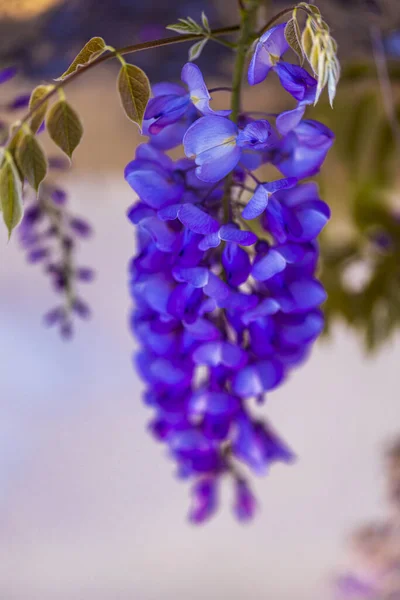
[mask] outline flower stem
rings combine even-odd
[[[261,0],[249,0],[245,8],[241,12],[241,20],[240,33],[238,42],[233,74],[231,104],[231,108],[232,112],[230,117],[233,122],[237,123],[240,112],[241,98],[241,93],[244,67],[248,48],[253,36],[254,26],[257,10]],[[225,180],[225,185],[223,203],[224,222],[227,223],[230,218],[230,195],[233,177],[231,172]]]

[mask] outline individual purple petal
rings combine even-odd
[[[65,311],[63,307],[57,307],[53,309],[52,309],[45,314],[43,318],[45,325],[50,327],[58,323],[63,321],[65,317]]]
[[[131,207],[128,211],[127,215],[129,220],[135,225],[139,223],[143,219],[150,217],[155,215],[154,209],[153,209],[146,205],[142,203],[137,203]]]
[[[270,194],[272,194],[280,190],[290,188],[296,185],[298,178],[294,177],[285,178],[276,180],[263,184],[264,189]]]
[[[193,63],[189,62],[184,65],[181,74],[181,79],[188,87],[191,100],[197,109],[204,115],[215,115],[226,116],[230,114],[232,110],[219,110],[215,111],[210,108],[209,104],[211,97],[209,93],[202,74],[198,66]]]
[[[204,267],[174,267],[172,273],[177,282],[185,282],[190,284],[196,288],[202,288],[208,283],[209,273],[208,269]]]
[[[196,288],[190,284],[184,283],[176,286],[170,295],[168,300],[167,307],[168,313],[186,323],[192,323],[197,320],[199,307],[202,297],[201,288]]]
[[[304,247],[298,244],[290,243],[286,243],[286,244],[275,246],[275,250],[278,251],[287,263],[295,263],[299,262],[303,259],[305,255],[305,251]]]
[[[178,217],[182,224],[195,233],[206,235],[217,232],[219,228],[219,223],[209,215],[195,206],[190,204],[183,204],[179,211]]]
[[[227,297],[219,301],[220,306],[226,308],[230,311],[245,312],[255,307],[257,303],[257,296],[254,294],[249,294],[238,292],[231,292]]]
[[[243,398],[257,396],[267,391],[272,389],[278,385],[282,379],[283,375],[282,365],[278,361],[270,360],[266,360],[244,367],[236,376],[233,382],[233,390],[238,396]]]
[[[150,144],[140,144],[136,149],[135,157],[137,161],[141,161],[138,165],[139,168],[146,167],[150,166],[147,163],[152,163],[153,168],[161,167],[164,171],[164,173],[172,174],[174,167],[174,163],[172,159],[166,154],[162,151]],[[147,161],[145,165],[144,165],[143,161]]]
[[[7,82],[9,80],[14,77],[17,73],[17,68],[15,67],[7,67],[0,70],[0,84]]]
[[[306,109],[306,104],[300,104],[294,109],[290,110],[280,113],[276,119],[276,127],[281,135],[286,135],[298,125],[303,117]]]
[[[239,369],[243,367],[247,362],[247,353],[238,346],[234,344],[226,342],[222,342],[222,347],[221,362],[227,367],[234,369]]]
[[[88,222],[82,219],[75,217],[70,219],[70,226],[73,230],[75,233],[84,238],[85,238],[89,237],[92,233],[92,228]]]
[[[255,259],[251,273],[256,280],[265,281],[271,278],[282,271],[286,268],[286,260],[277,250],[272,249],[265,255]]]
[[[60,205],[62,205],[61,206],[65,204],[67,200],[67,194],[64,190],[59,188],[54,188],[51,193],[51,197],[55,204]]]
[[[16,96],[12,101],[7,104],[6,109],[11,111],[15,110],[19,110],[23,108],[25,108],[29,106],[30,94],[23,94]]]
[[[152,85],[152,91],[154,97],[165,95],[176,95],[185,96],[187,93],[183,86],[179,84],[175,83],[167,82],[160,82]]]
[[[200,250],[205,251],[211,248],[214,248],[219,246],[221,242],[221,239],[219,235],[219,232],[215,232],[205,236],[200,242],[198,246]]]
[[[252,322],[266,316],[272,315],[277,313],[280,308],[279,303],[273,298],[265,298],[254,308],[248,311],[242,316],[242,320],[245,325],[248,325]]]
[[[289,295],[284,295],[279,297],[278,300],[280,302],[282,311],[286,313],[311,310],[317,307],[325,301],[327,296],[325,291],[320,282],[314,279],[301,279],[301,278],[291,282],[288,286]]]
[[[177,122],[185,113],[188,107],[190,99],[188,95],[183,96],[175,95],[167,95],[163,96],[158,96],[149,100],[144,117],[145,120],[154,120],[148,127],[148,132],[153,135],[155,135],[162,131],[163,128]]]
[[[295,211],[295,216],[298,226],[297,231],[293,232],[293,238],[300,241],[310,241],[316,238],[328,222],[330,215],[329,207],[321,201],[316,201],[307,203]]]
[[[220,332],[218,328],[211,322],[204,318],[198,318],[195,322],[191,323],[184,323],[185,328],[196,340],[211,341],[220,338]]]
[[[324,325],[324,321],[323,314],[319,311],[313,311],[305,315],[297,316],[298,318],[292,321],[288,320],[280,325],[279,334],[280,339],[284,344],[291,345],[300,345],[309,343],[313,340],[322,332]]]
[[[168,442],[172,453],[179,458],[187,463],[194,472],[210,472],[215,473],[220,466],[220,458],[213,443],[202,433],[196,429],[192,428],[184,430],[176,430],[168,437]]]
[[[218,506],[217,487],[217,477],[206,477],[208,478],[203,478],[196,482],[192,489],[192,496],[193,500],[189,515],[189,520],[192,522],[197,524],[202,523],[211,517],[215,512]]]
[[[248,69],[248,81],[250,85],[254,85],[263,81],[272,67],[289,48],[289,46],[285,38],[284,31],[287,23],[283,23],[271,28],[262,35],[257,42],[255,50]]]
[[[229,297],[230,293],[229,286],[216,275],[210,271],[209,275],[209,279],[207,284],[204,288],[204,293],[214,299],[219,303],[225,301]]]
[[[270,124],[267,120],[258,120],[250,123],[242,130],[239,133],[237,137],[237,145],[242,148],[257,150],[262,150],[266,148],[270,145],[270,140],[272,132],[272,128]]]
[[[93,269],[86,267],[80,267],[76,269],[76,276],[80,281],[88,283],[88,282],[92,282],[95,278],[95,273]]]
[[[218,181],[227,175],[236,165],[239,161],[241,153],[240,149],[236,146],[237,128],[236,124],[226,118],[219,116],[207,116],[200,119],[191,125],[184,137],[183,142],[185,153],[188,157],[194,157],[197,166],[196,173],[199,179],[209,182],[214,182]]]
[[[293,453],[279,437],[268,427],[264,424],[259,422],[252,423],[248,418],[244,417],[238,421],[238,435],[234,444],[234,455],[245,461],[256,473],[260,474],[264,473],[271,464],[278,461],[292,463],[295,457]]]
[[[169,229],[168,225],[164,222],[160,220],[155,216],[150,216],[141,220],[139,224],[140,228],[148,233],[158,249],[164,252],[172,252],[177,245],[178,241],[178,237],[176,233]]]
[[[236,226],[232,224],[228,224],[222,226],[219,231],[219,237],[223,240],[228,242],[232,242],[244,246],[248,246],[252,245],[256,243],[258,238],[253,232],[241,230]]]
[[[332,131],[321,123],[311,120],[302,120],[283,140],[282,144],[274,159],[274,163],[284,175],[288,177],[293,176],[299,179],[317,174],[324,160],[329,149],[332,145],[334,140],[334,136]]]
[[[245,352],[236,345],[221,341],[214,341],[197,347],[193,355],[193,359],[195,363],[211,366],[215,366],[222,364],[228,367],[237,369],[243,367],[247,360],[247,356]]]
[[[49,254],[49,250],[48,248],[38,247],[39,248],[35,248],[28,253],[27,258],[28,262],[33,263],[31,264],[36,263],[41,261],[45,259]]]
[[[221,415],[229,417],[236,413],[240,407],[240,402],[237,397],[224,392],[202,392],[200,391],[193,395],[189,402],[189,411],[191,415],[207,415],[216,416]]]
[[[247,220],[251,220],[256,218],[263,213],[266,208],[268,204],[269,194],[263,185],[259,185],[255,192],[242,212],[242,217]]]
[[[178,215],[180,210],[182,206],[182,204],[173,204],[160,209],[157,213],[157,214],[161,221],[174,220],[178,218]]]
[[[149,161],[142,161],[141,159],[130,162],[125,169],[125,179],[143,202],[154,209],[158,209],[168,204],[175,203],[181,199],[183,192],[183,185],[182,181],[174,181],[171,177],[171,173],[165,169]]]
[[[311,103],[315,100],[310,94],[309,90],[314,90],[314,98],[317,85],[317,81],[303,68],[297,65],[280,61],[275,65],[274,70],[278,75],[281,84],[293,97],[299,101],[303,101],[306,97],[308,91],[310,97],[306,99]]]
[[[248,485],[247,482],[241,479],[236,479],[235,486],[235,500],[233,508],[235,514],[237,518],[241,521],[247,521],[251,520],[254,516],[256,509],[256,502],[255,498]]]
[[[177,385],[185,383],[190,380],[191,374],[184,369],[173,365],[171,361],[164,358],[157,358],[149,364],[150,371],[155,380],[171,385]]]
[[[251,266],[250,259],[248,253],[234,243],[227,243],[223,251],[222,258],[222,263],[224,267],[226,275],[227,283],[232,286],[238,286],[245,282],[250,274]]]
[[[87,319],[90,317],[91,313],[90,306],[89,308],[88,304],[79,298],[75,298],[72,304],[72,308],[76,314],[77,313],[82,319]]]

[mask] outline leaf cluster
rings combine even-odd
[[[145,111],[150,95],[150,84],[146,75],[140,68],[126,63],[124,59],[100,37],[95,37],[90,40],[78,54],[69,67],[54,84],[39,85],[32,91],[29,104],[29,113],[25,119],[11,126],[8,141],[2,153],[0,161],[0,208],[3,213],[3,218],[10,236],[13,230],[21,221],[23,214],[23,189],[25,183],[29,184],[37,194],[42,181],[46,178],[48,167],[46,155],[36,135],[44,125],[52,141],[71,159],[83,136],[83,126],[79,115],[66,99],[63,88],[65,81],[74,77],[78,71],[85,68],[107,51],[111,52],[121,61],[121,68],[118,77],[118,90],[122,106],[127,117],[141,128]]]
[[[337,56],[337,46],[336,42],[330,33],[329,27],[323,19],[318,7],[301,1],[294,9],[290,18],[285,28],[285,36],[289,45],[297,55],[301,63],[306,59],[310,65],[318,81],[315,102],[316,104],[323,90],[327,86],[330,103],[332,105],[340,75],[340,65]],[[300,10],[306,13],[306,22],[302,29],[298,20],[298,14]]]
[[[178,19],[178,22],[170,25],[165,28],[169,29],[183,35],[190,34],[199,36],[202,38],[191,46],[188,53],[189,61],[194,61],[200,57],[201,53],[211,36],[211,30],[208,19],[205,13],[202,11],[201,18],[201,24],[196,22],[195,20],[190,17]]]
[[[319,114],[335,131],[337,138],[332,155],[325,168],[321,180],[325,195],[333,208],[332,231],[336,224],[345,223],[352,232],[344,239],[339,235],[327,235],[323,237],[321,246],[322,258],[322,279],[328,293],[328,299],[325,305],[328,329],[338,318],[358,332],[368,350],[377,349],[400,327],[400,219],[392,200],[398,193],[399,158],[392,127],[383,108],[380,89],[377,85],[373,65],[354,64],[346,67],[334,112],[326,112],[323,105],[319,105]],[[396,81],[400,82],[399,71],[390,69],[392,80],[396,92]],[[397,117],[400,122],[400,100],[396,106]],[[356,281],[360,273],[364,273],[362,283]],[[340,178],[340,186],[335,180]]]

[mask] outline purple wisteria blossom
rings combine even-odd
[[[316,239],[329,218],[329,207],[319,198],[317,185],[299,181],[318,171],[333,140],[333,133],[319,122],[302,119],[301,109],[295,116],[279,115],[274,123],[265,119],[255,120],[243,112],[236,123],[229,118],[229,111],[211,111],[210,96],[199,69],[190,63],[183,68],[182,79],[189,89],[160,83],[146,113],[149,142],[138,147],[135,158],[125,168],[125,178],[138,197],[128,215],[137,232],[137,252],[130,265],[130,291],[135,304],[130,324],[141,345],[134,361],[145,384],[144,401],[155,412],[149,428],[153,436],[165,444],[169,456],[177,462],[177,477],[193,481],[193,502],[188,518],[197,524],[216,514],[222,477],[229,476],[233,482],[233,511],[239,520],[248,521],[255,513],[257,504],[241,467],[262,475],[276,462],[291,464],[295,455],[267,421],[252,415],[252,404],[264,402],[266,395],[285,381],[291,371],[307,357],[324,324],[320,306],[327,296],[316,275],[319,252]],[[261,38],[250,66],[249,78],[253,84],[264,79],[270,69],[277,72],[282,85],[301,103],[313,102],[314,79],[303,70],[279,61],[287,47],[281,26],[276,26]],[[275,166],[284,176],[273,181],[259,181],[253,171],[266,164]],[[182,143],[186,157],[173,161],[164,151]]]

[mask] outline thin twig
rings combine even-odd
[[[217,87],[211,88],[208,90],[210,94],[212,93],[221,91],[232,92],[232,87],[224,86],[219,86],[221,87]]]
[[[80,67],[66,78],[58,82],[19,122],[17,127],[13,131],[13,139],[24,124],[28,122],[36,111],[40,108],[52,97],[60,90],[87,71],[112,58],[122,55],[128,54],[159,47],[196,40],[202,37],[197,34],[187,34],[183,35],[174,36],[127,46],[120,48],[98,57],[92,61]],[[234,33],[240,30],[240,24],[228,27],[220,28],[211,31],[212,37]]]

